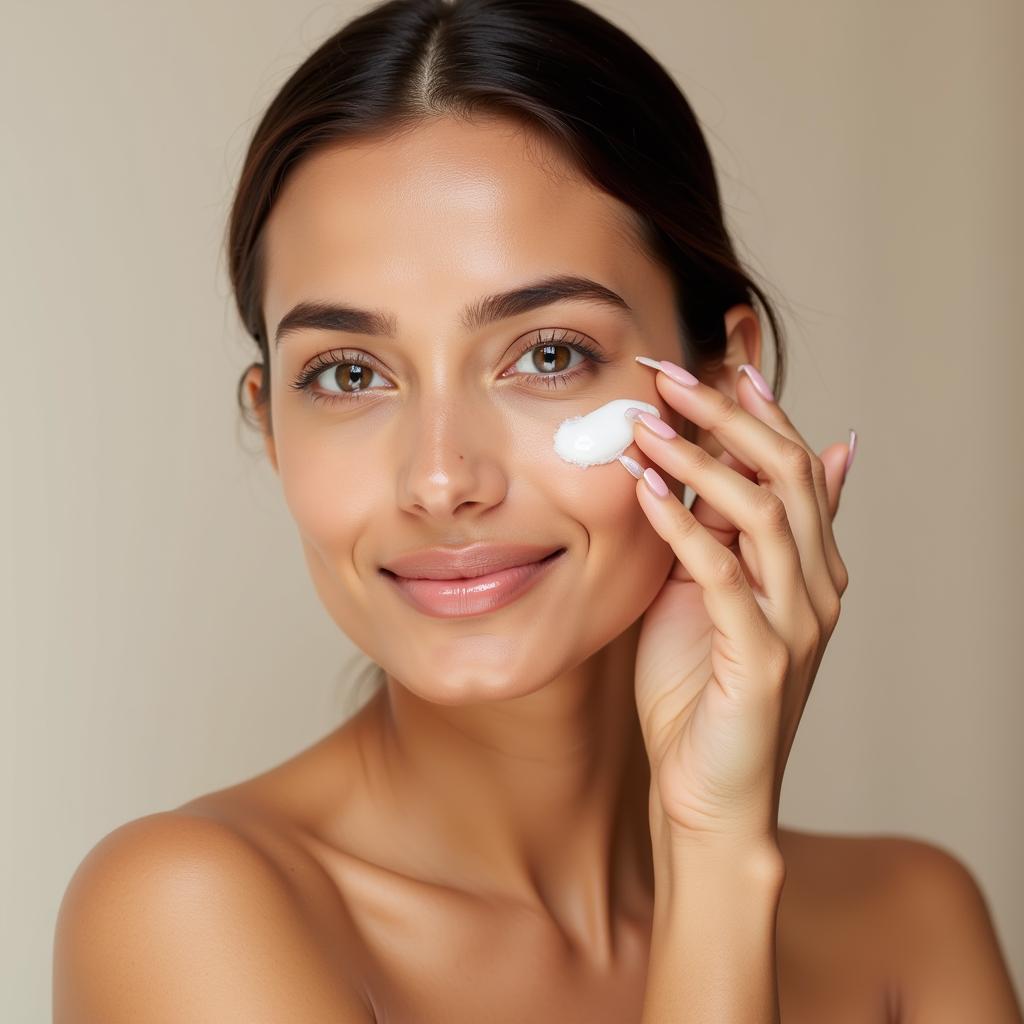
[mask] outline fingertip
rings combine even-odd
[[[638,480],[643,476],[643,467],[637,461],[626,455],[620,454],[617,459],[623,467],[635,478]]]
[[[850,432],[849,449],[844,469],[843,478],[843,483],[845,483],[846,478],[853,463],[856,451],[857,443],[857,433],[855,429],[850,428]]]

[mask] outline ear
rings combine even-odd
[[[260,422],[261,430],[268,459],[277,474],[278,466],[269,405],[269,397],[266,405],[262,406],[257,404],[259,392],[262,385],[264,369],[263,365],[259,363],[254,363],[245,374],[243,385],[247,398],[249,407],[253,410]]]
[[[716,388],[735,400],[737,395],[738,366],[748,363],[761,370],[762,332],[758,315],[750,304],[737,304],[729,309],[724,316],[726,347],[721,365],[701,376],[702,382]],[[691,424],[689,438],[702,446],[713,455],[720,455],[723,450],[722,445],[708,432]]]

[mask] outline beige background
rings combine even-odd
[[[86,851],[116,825],[266,769],[332,729],[353,706],[345,680],[353,649],[328,618],[309,583],[292,521],[256,439],[237,430],[234,382],[255,352],[234,320],[220,245],[229,197],[253,124],[287,73],[361,6],[276,0],[138,3],[4,0],[0,92],[5,130],[0,175],[3,311],[0,620],[3,906],[0,918],[3,1020],[49,1019],[51,930],[66,882]],[[784,303],[793,364],[782,402],[818,449],[859,429],[859,450],[836,526],[852,581],[790,761],[782,823],[821,831],[902,833],[942,844],[969,864],[987,895],[1019,989],[1024,981],[1021,610],[1022,450],[1021,217],[1024,6],[1017,0],[867,2],[863,0],[689,0],[685,2],[594,3],[651,49],[677,78],[707,130],[740,249]]]

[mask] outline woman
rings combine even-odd
[[[261,355],[240,380],[297,524],[314,586],[337,626],[380,667],[383,685],[355,715],[318,743],[264,775],[115,829],[84,860],[64,897],[55,948],[56,1021],[393,1022],[1004,1021],[1021,1019],[984,900],[969,871],[947,852],[911,839],[825,836],[779,828],[778,799],[789,750],[848,581],[831,526],[856,439],[813,451],[763,379],[759,299],[777,341],[775,393],[785,370],[778,316],[734,255],[709,154],[692,110],[666,72],[637,44],[589,9],[567,0],[393,0],[366,12],[322,45],[286,83],[256,128],[228,225],[230,269],[240,314]],[[608,457],[573,463],[556,444],[560,429],[620,401],[645,412],[590,435]]]

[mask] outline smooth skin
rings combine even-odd
[[[745,375],[736,401],[705,385],[686,386],[659,372],[658,390],[671,407],[710,433],[733,458],[731,467],[680,435],[667,440],[650,428],[655,418],[641,415],[634,440],[648,458],[698,493],[692,511],[670,491],[662,498],[642,479],[636,485],[638,498],[656,531],[671,545],[678,561],[645,617],[637,654],[636,683],[638,708],[663,820],[675,843],[777,847],[777,812],[784,768],[817,668],[837,622],[848,575],[837,548],[831,522],[838,506],[848,448],[836,444],[817,457],[776,402],[761,397]],[[704,522],[735,524],[713,535]]]
[[[833,445],[819,460],[776,403],[758,395],[758,416],[694,378],[659,374],[659,392],[673,408],[712,434],[736,462],[728,467],[700,446],[665,430],[658,418],[639,414],[637,444],[648,458],[692,486],[699,496],[692,511],[673,495],[656,470],[643,473],[637,494],[656,531],[671,545],[678,561],[645,617],[638,648],[636,678],[637,704],[652,772],[651,827],[655,838],[656,906],[650,973],[642,1020],[646,1024],[718,1019],[755,1024],[779,1019],[774,923],[786,863],[778,842],[778,808],[785,761],[815,673],[839,616],[840,598],[849,580],[831,529],[848,451]],[[769,864],[767,888],[744,868],[760,855]],[[702,522],[710,514],[735,526],[720,540]],[[749,403],[754,389],[748,376],[738,393]],[[770,871],[772,854],[777,861],[776,880]]]
[[[387,685],[351,718],[307,749],[259,776],[120,826],[93,847],[71,879],[60,910],[53,951],[55,1024],[394,1022],[634,1022],[642,1019],[657,916],[656,875],[666,835],[676,850],[723,850],[672,863],[681,890],[730,868],[728,851],[769,839],[785,864],[773,954],[782,1022],[1019,1022],[1020,1017],[985,899],[969,870],[948,851],[910,838],[826,835],[777,827],[774,800],[797,722],[846,582],[831,531],[846,443],[813,454],[776,404],[761,401],[738,367],[761,364],[761,324],[749,305],[725,311],[726,361],[689,393],[634,358],[681,359],[671,280],[637,245],[629,209],[583,181],[559,151],[507,124],[436,119],[405,135],[325,150],[294,168],[267,221],[266,321],[270,334],[299,300],[345,301],[392,317],[393,338],[307,329],[270,351],[272,429],[263,421],[267,457],[280,478],[318,597],[341,631],[387,671]],[[376,571],[383,560],[416,547],[481,539],[564,543],[563,563],[523,599],[489,616],[443,623],[408,608]],[[687,441],[659,441],[638,424],[628,455],[661,471],[674,496],[659,500],[618,464],[571,471],[550,449],[557,423],[625,395],[651,402]],[[460,315],[468,304],[547,274],[586,274],[628,299],[633,319],[594,303],[566,300],[469,330]],[[545,388],[525,345],[555,328],[598,344],[607,360]],[[312,395],[288,386],[322,355],[363,362],[366,394],[327,401],[347,374],[319,375]],[[704,967],[744,971],[748,954],[735,948]],[[701,496],[690,517],[676,500],[685,481]],[[262,378],[256,367],[245,382],[252,398]]]

